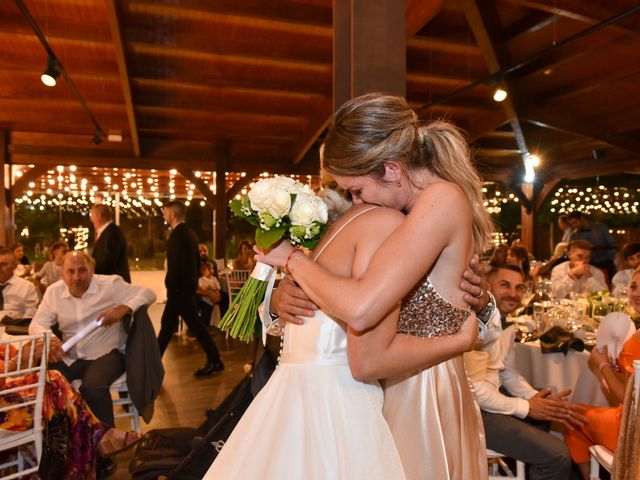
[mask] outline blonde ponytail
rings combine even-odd
[[[482,192],[482,183],[472,162],[468,142],[463,133],[454,125],[446,121],[436,120],[426,125],[418,127],[420,135],[421,159],[425,166],[433,173],[444,180],[454,183],[462,189],[472,209],[473,217],[473,236],[475,250],[479,253],[483,252],[491,240],[491,234],[493,230],[493,223],[484,205],[484,200]]]

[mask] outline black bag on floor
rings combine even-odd
[[[128,467],[133,480],[155,480],[160,474],[175,480],[184,480],[201,479],[207,471],[254,397],[252,393],[252,384],[269,376],[275,368],[275,363],[270,355],[263,355],[256,367],[253,376],[246,376],[241,381],[216,409],[207,411],[205,421],[197,428],[180,428],[154,429],[143,435],[136,448],[135,456]],[[258,391],[261,386],[254,385],[253,389]]]

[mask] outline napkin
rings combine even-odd
[[[602,320],[599,325],[597,333],[596,349],[600,351],[606,346],[610,362],[615,364],[624,344],[635,332],[635,325],[628,315],[621,312],[613,312],[606,315]]]
[[[584,350],[584,342],[580,339],[576,337],[571,333],[558,326],[554,326],[549,330],[539,337],[540,345],[542,353],[549,353],[562,352],[566,356],[570,348],[579,352]]]

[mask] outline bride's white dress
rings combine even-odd
[[[348,365],[346,332],[343,324],[318,311],[314,317],[306,319],[304,325],[286,324],[280,363],[275,372],[245,413],[204,478],[211,480],[255,479],[320,480],[401,480],[406,477],[389,428],[382,415],[383,395],[380,385],[376,382],[367,383],[354,380]]]

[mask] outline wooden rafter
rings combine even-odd
[[[603,142],[616,147],[624,149],[636,155],[640,156],[640,142],[637,138],[623,135],[618,135],[612,132],[607,133],[604,129],[600,129],[593,125],[586,125],[568,118],[557,115],[552,115],[541,109],[532,109],[524,113],[524,117],[533,124],[545,128],[550,128],[567,132]]]
[[[198,189],[205,199],[209,206],[213,209],[215,209],[216,203],[216,197],[211,190],[206,182],[200,178],[196,176],[193,170],[186,168],[177,169],[178,173],[191,182]]]
[[[495,8],[495,2],[486,0],[461,0],[468,23],[481,49],[490,73],[495,73],[507,67],[509,63],[508,55],[499,41],[499,21],[497,12]],[[513,132],[521,154],[525,155],[529,153],[523,129],[519,118],[518,93],[514,83],[505,78],[504,81],[508,96],[502,103]]]
[[[236,181],[236,183],[230,187],[226,194],[227,198],[230,200],[234,198],[244,188],[251,183],[254,178],[261,173],[261,169],[255,168],[246,172],[245,176]]]
[[[106,0],[105,4],[106,6],[108,21],[110,26],[113,44],[118,65],[120,75],[122,91],[125,102],[125,107],[129,124],[129,129],[132,140],[132,146],[135,157],[141,157],[141,151],[135,112],[132,95],[131,83],[128,71],[127,61],[121,27],[121,19],[119,3],[114,0]]]

